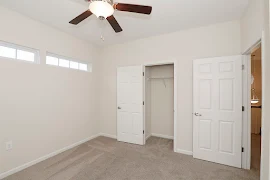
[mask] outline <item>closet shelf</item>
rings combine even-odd
[[[175,77],[151,77],[146,79],[149,79],[147,80],[156,79],[173,79]]]
[[[166,89],[166,84],[165,80],[168,79],[174,79],[174,77],[149,77],[151,78],[147,78],[147,80],[163,80],[164,85]]]

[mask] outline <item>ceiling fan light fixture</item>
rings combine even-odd
[[[113,14],[115,10],[129,12],[143,14],[150,15],[152,11],[152,7],[150,6],[132,4],[120,3],[114,3],[113,0],[85,0],[85,1],[90,3],[89,8],[89,9],[84,12],[73,19],[69,22],[70,24],[77,25],[92,15],[96,15],[98,19],[102,20],[106,19],[109,23],[116,33],[122,32],[123,30],[115,18]]]
[[[99,18],[101,17],[106,19],[106,18],[110,16],[114,13],[114,9],[112,5],[105,0],[92,0],[89,7],[90,11],[94,14]]]

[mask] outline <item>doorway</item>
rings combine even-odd
[[[261,150],[261,138],[262,118],[262,68],[262,64],[261,47],[257,47],[251,54],[251,169],[260,173]]]
[[[264,63],[265,59],[262,55],[264,50],[264,38],[259,40],[243,54],[245,58],[243,62],[244,66],[243,71],[243,105],[244,109],[243,114],[243,125],[242,158],[242,168],[246,169],[250,169],[257,172],[259,175],[262,168],[261,163],[262,159],[261,158],[261,145],[264,139],[264,115],[264,91],[262,91],[264,84]]]
[[[175,109],[176,100],[175,91],[175,63],[169,64],[155,64],[145,65],[144,70],[145,74],[144,75],[144,113],[145,135],[145,145],[156,145],[161,143],[173,151],[175,146],[175,120],[176,116]]]
[[[174,152],[177,152],[176,140],[177,128],[176,130],[177,118],[177,90],[176,61],[169,61],[171,62],[158,63],[135,66],[118,67],[117,72],[117,140],[123,142],[141,145],[145,145],[146,139],[152,136],[157,136],[160,138],[171,140]],[[149,117],[155,117],[155,121],[149,121]],[[152,128],[148,125],[155,127],[155,131],[152,131]],[[152,88],[146,87],[153,84],[150,82],[154,83]],[[168,93],[165,99],[164,93]],[[166,101],[166,106],[163,105]],[[152,95],[155,98],[151,98]],[[153,89],[153,92],[150,90]],[[148,109],[152,106],[152,108]]]

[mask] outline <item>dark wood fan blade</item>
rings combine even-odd
[[[124,11],[138,13],[147,14],[151,14],[152,10],[152,7],[150,6],[137,5],[131,4],[118,3],[117,5],[116,3],[114,7],[116,7],[114,8],[120,11]]]
[[[68,23],[76,25],[78,24],[93,14],[92,13],[90,10],[88,10],[86,11],[75,18]]]
[[[122,29],[115,18],[114,17],[113,15],[109,17],[107,17],[107,20],[115,31],[116,33],[120,33],[118,32],[124,31]]]

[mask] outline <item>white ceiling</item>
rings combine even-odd
[[[120,33],[116,34],[110,26],[107,21],[99,21],[94,15],[90,17],[77,26],[71,25],[68,22],[83,12],[88,9],[88,3],[83,0],[1,0],[0,5],[9,8],[36,20],[59,29],[80,38],[100,46],[104,46],[133,40],[161,34],[168,33],[190,28],[238,19],[239,19],[247,6],[249,0],[119,0],[116,2],[139,4],[146,5],[150,5],[154,8],[150,16],[125,12],[115,12],[115,16],[124,31]],[[105,41],[100,40],[101,33],[105,37]]]

